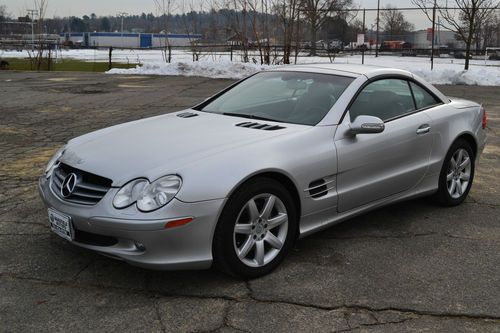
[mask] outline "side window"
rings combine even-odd
[[[412,95],[407,81],[398,79],[382,79],[369,84],[359,94],[349,110],[351,121],[354,121],[357,116],[362,115],[366,115],[378,117],[384,121],[411,112],[415,110],[415,106]]]
[[[441,103],[436,99],[424,89],[418,85],[412,82],[410,82],[411,87],[414,95],[417,108],[418,109],[420,109],[432,106]]]

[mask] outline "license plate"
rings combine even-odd
[[[48,213],[50,225],[51,230],[58,235],[63,238],[72,242],[73,238],[73,229],[71,221],[71,217],[57,211],[53,209],[49,208]]]

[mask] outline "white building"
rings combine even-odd
[[[466,47],[463,41],[457,40],[456,35],[454,32],[447,30],[436,30],[434,38],[435,38],[435,47],[441,47],[462,48]],[[422,30],[416,31],[412,33],[413,40],[410,41],[414,48],[421,49],[430,49],[432,46],[431,39],[432,41],[432,32],[429,28],[428,30]]]
[[[83,33],[64,33],[60,34],[60,43],[62,43],[70,41],[75,44],[80,44],[85,47],[100,47],[133,48],[150,48],[163,47],[167,45],[176,46],[188,46],[193,42],[202,38],[202,35],[198,34],[162,34],[140,33],[124,33],[114,32],[110,33],[96,32],[87,32]]]

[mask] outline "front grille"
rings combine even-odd
[[[54,193],[63,200],[77,204],[88,205],[95,205],[101,200],[111,187],[112,181],[109,179],[86,172],[61,163],[54,171],[51,180],[51,187]],[[62,195],[61,190],[62,185],[67,176],[73,173],[77,176],[76,186],[73,191],[69,196],[65,197]]]

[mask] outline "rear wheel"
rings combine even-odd
[[[459,138],[451,147],[446,156],[441,172],[439,180],[439,188],[437,194],[438,199],[443,205],[450,206],[460,205],[466,198],[472,185],[474,175],[475,161],[475,157],[472,149],[469,143],[465,140]]]
[[[297,234],[297,213],[291,195],[280,183],[272,179],[261,178],[250,181],[237,190],[229,199],[221,215],[215,232],[213,250],[215,266],[221,270],[232,275],[248,278],[253,278],[267,274],[277,267],[283,260],[292,247]]]

